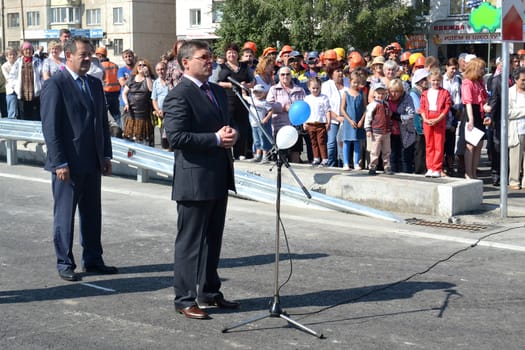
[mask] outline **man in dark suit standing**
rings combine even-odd
[[[101,233],[101,174],[110,175],[112,151],[104,93],[101,82],[97,79],[85,74],[89,70],[93,48],[88,38],[76,37],[67,41],[64,49],[66,61],[66,69],[58,73],[45,82],[41,96],[41,115],[43,132],[47,149],[47,157],[45,168],[52,172],[52,189],[54,200],[54,242],[59,276],[66,281],[78,281],[82,277],[74,271],[76,266],[72,251],[75,213],[77,206],[79,210],[81,243],[83,248],[82,261],[84,271],[89,273],[110,274],[118,273],[117,268],[105,265],[102,258]]]
[[[164,124],[170,145],[175,149],[175,158],[172,197],[177,203],[178,218],[174,260],[174,273],[175,305],[176,311],[189,318],[206,319],[210,317],[202,308],[206,307],[235,308],[239,307],[239,303],[226,300],[220,291],[221,282],[217,271],[224,227],[228,195],[228,190],[235,190],[233,164],[231,149],[237,140],[238,134],[232,126],[227,111],[228,102],[224,90],[216,84],[209,84],[208,79],[212,72],[213,57],[206,42],[193,40],[187,42],[180,47],[177,59],[184,72],[183,79],[167,96],[163,104],[165,113]]]

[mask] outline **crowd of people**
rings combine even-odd
[[[487,74],[487,62],[473,54],[462,53],[443,62],[432,56],[425,57],[422,53],[404,51],[396,41],[385,47],[376,46],[369,53],[352,50],[347,54],[343,48],[335,48],[320,53],[316,51],[300,52],[285,44],[280,50],[267,46],[258,57],[256,43],[246,42],[241,48],[234,44],[228,45],[223,55],[217,55],[216,68],[210,80],[216,82],[228,91],[233,116],[245,141],[238,143],[234,155],[236,159],[267,162],[271,146],[260,141],[266,137],[259,128],[268,128],[268,134],[275,137],[281,127],[292,124],[287,113],[294,101],[303,100],[310,106],[311,113],[303,125],[296,126],[301,136],[288,152],[289,161],[301,163],[309,162],[314,166],[341,167],[343,171],[357,171],[367,169],[371,176],[382,170],[385,174],[414,173],[436,178],[450,176],[476,179],[482,148],[486,145],[491,164],[493,185],[500,185],[499,152],[502,59],[498,57]],[[516,93],[511,97],[509,113],[510,171],[509,185],[514,189],[522,188],[523,149],[525,134],[525,110],[521,110],[520,72],[525,69],[525,49],[509,57],[512,64],[509,84]],[[230,81],[230,77],[241,83],[243,90],[251,90],[255,98],[244,97],[249,103],[259,105],[259,111],[247,111],[234,95],[235,85]],[[253,135],[249,134],[250,118]]]
[[[300,52],[287,45],[279,49],[266,46],[260,55],[255,43],[248,41],[241,47],[234,43],[227,45],[222,53],[214,52],[214,70],[209,80],[225,88],[228,100],[229,112],[239,131],[239,139],[233,150],[234,159],[267,163],[271,158],[271,140],[283,126],[291,124],[288,113],[294,101],[303,100],[310,106],[311,114],[303,125],[296,126],[300,136],[297,142],[288,152],[290,161],[320,166],[341,167],[343,171],[369,170],[370,175],[381,169],[385,174],[404,173],[423,174],[428,177],[457,176],[475,180],[482,147],[485,143],[492,162],[493,184],[499,185],[499,154],[501,81],[502,59],[496,60],[492,74],[486,74],[487,62],[472,54],[463,53],[444,62],[418,52],[403,51],[397,41],[385,47],[376,46],[369,52],[349,51],[337,47],[323,52],[312,51]],[[184,73],[177,59],[177,51],[185,40],[177,40],[171,50],[161,56],[155,66],[129,49],[121,53],[124,64],[120,67],[108,59],[106,47],[97,47],[88,73],[100,79],[103,83],[113,135],[154,147],[154,128],[161,128],[161,148],[170,149],[163,126],[163,100],[180,81]],[[48,44],[48,54],[36,49],[28,42],[23,43],[19,51],[8,47],[0,76],[0,112],[3,117],[40,121],[39,97],[44,81],[64,68],[63,44],[72,34],[65,29],[60,31],[60,39]],[[511,187],[520,188],[523,151],[516,151],[513,147],[523,148],[522,111],[511,110],[510,128],[517,128],[517,132],[509,129]],[[519,81],[519,68],[525,65],[525,49],[511,55],[512,73],[508,78],[510,87]],[[241,84],[245,102],[240,97],[231,78]],[[477,130],[482,132],[481,140],[472,141],[471,136]],[[516,99],[520,100],[521,89],[516,85]],[[517,109],[522,104],[510,102]]]

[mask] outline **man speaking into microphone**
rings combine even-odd
[[[169,92],[164,102],[164,124],[169,142],[175,151],[175,156],[172,197],[177,203],[178,219],[174,258],[174,268],[175,310],[186,317],[194,319],[206,319],[210,316],[202,309],[206,307],[231,308],[239,308],[239,303],[226,300],[220,291],[221,283],[217,270],[219,262],[228,196],[228,190],[235,190],[232,149],[238,138],[237,130],[232,126],[228,111],[228,102],[225,91],[219,85],[207,83],[212,71],[213,58],[207,43],[202,41],[192,40],[183,44],[179,49],[177,59],[184,72],[181,82]]]

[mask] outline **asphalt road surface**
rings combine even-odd
[[[334,212],[282,207],[281,251],[279,285],[285,282],[292,270],[291,280],[280,289],[280,306],[295,320],[325,337],[320,339],[295,328],[279,317],[269,317],[222,333],[223,328],[259,315],[268,316],[274,290],[275,206],[230,197],[220,272],[225,297],[241,301],[242,309],[231,311],[209,310],[212,320],[189,320],[174,312],[172,281],[173,244],[176,232],[176,204],[170,200],[170,187],[164,184],[142,184],[132,180],[113,177],[103,179],[103,241],[105,262],[120,268],[120,274],[109,276],[85,275],[82,282],[65,282],[57,276],[52,240],[52,205],[50,175],[38,167],[0,165],[0,349],[391,349],[523,349],[525,341],[525,227],[518,221],[489,224],[477,231],[392,223],[364,217]],[[283,230],[288,238],[293,266],[289,262]],[[74,250],[78,262],[80,255],[77,233]]]

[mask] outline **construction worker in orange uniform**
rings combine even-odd
[[[110,61],[107,57],[107,49],[104,47],[98,47],[95,52],[95,54],[99,60],[104,70],[103,88],[105,94],[107,107],[117,125],[122,129],[120,110],[119,106],[120,84],[118,80],[118,65]]]

